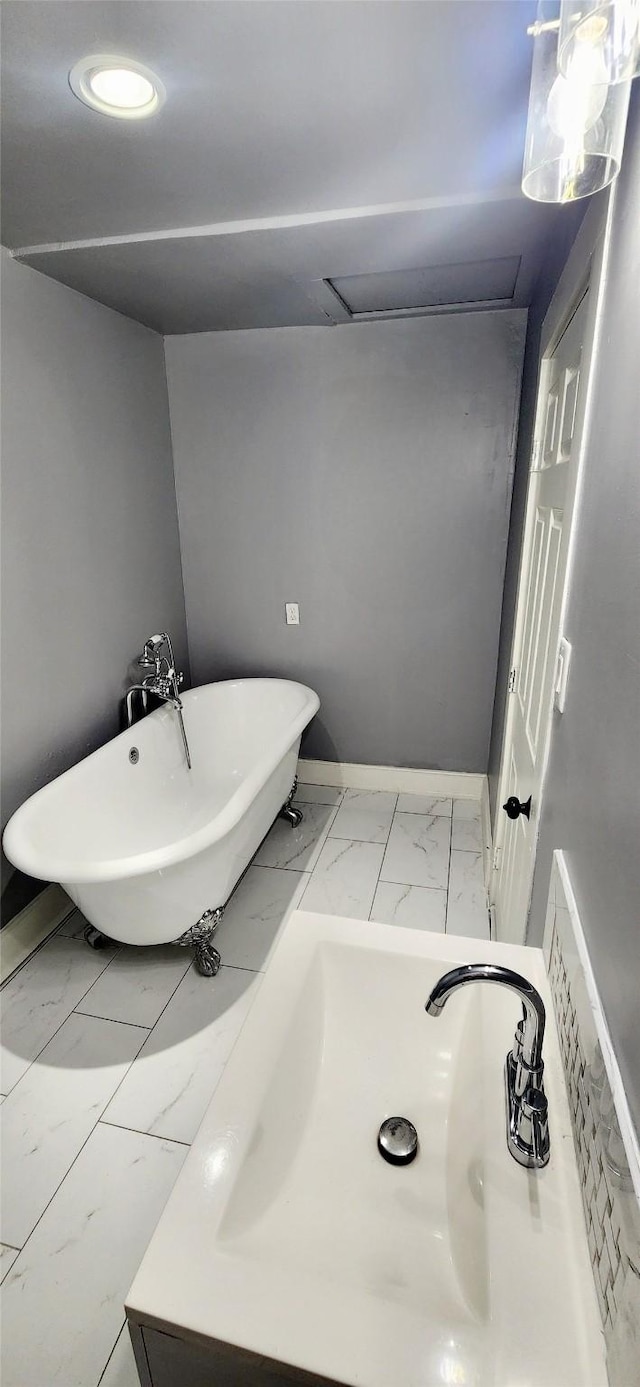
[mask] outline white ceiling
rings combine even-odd
[[[530,0],[108,0],[3,0],[3,118],[2,134],[3,240],[26,263],[166,333],[348,320],[323,280],[515,257],[521,262],[512,299],[516,307],[528,302],[550,237],[571,211],[529,204],[519,193],[531,56],[526,27],[536,12]],[[167,102],[157,116],[140,123],[108,119],[83,106],[69,91],[68,71],[79,58],[92,52],[110,52],[138,59],[156,71],[167,88]],[[443,276],[456,293],[455,272]]]

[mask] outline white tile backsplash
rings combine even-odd
[[[626,1107],[619,1073],[611,1049],[606,1024],[591,971],[585,961],[586,947],[562,852],[554,853],[545,931],[544,947],[565,1074],[583,1202],[588,1245],[607,1350],[607,1365],[611,1387],[640,1387],[640,1200],[637,1186],[637,1145],[631,1133],[632,1150],[623,1139],[622,1125],[626,1125]]]

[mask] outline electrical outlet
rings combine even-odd
[[[299,604],[290,602],[285,604],[286,624],[295,625],[300,625]]]

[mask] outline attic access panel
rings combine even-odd
[[[337,277],[326,281],[352,317],[371,314],[407,312],[450,306],[471,306],[489,302],[507,304],[513,301],[521,257],[514,256],[450,265],[439,265],[422,268]]]

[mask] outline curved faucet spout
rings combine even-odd
[[[493,982],[513,990],[520,998],[523,1006],[524,1020],[522,1039],[522,1058],[528,1069],[535,1070],[540,1068],[545,1024],[545,1007],[539,993],[527,979],[513,970],[499,965],[487,964],[469,964],[455,968],[441,977],[430,994],[425,1009],[431,1016],[439,1016],[449,997],[463,985],[473,982]]]
[[[491,982],[507,987],[519,996],[523,1009],[523,1020],[517,1026],[513,1047],[507,1054],[505,1065],[505,1079],[507,1103],[507,1145],[512,1156],[522,1165],[531,1168],[541,1168],[549,1161],[548,1107],[543,1084],[542,1046],[545,1024],[545,1007],[539,993],[525,977],[506,967],[492,964],[468,964],[450,970],[439,979],[428,998],[425,1009],[431,1016],[438,1017],[452,993],[468,983]]]

